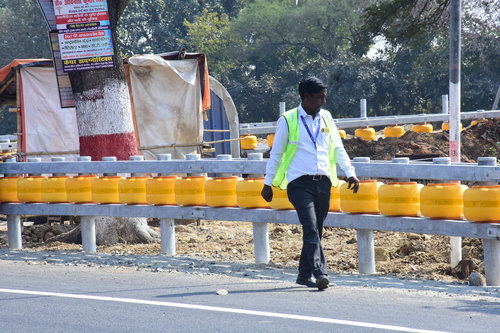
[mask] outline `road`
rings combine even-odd
[[[349,278],[332,275],[332,280],[338,280],[337,285],[323,291],[296,285],[289,279],[281,280],[261,279],[213,274],[190,274],[186,272],[151,271],[127,267],[44,264],[0,258],[0,332],[240,332],[391,332],[500,332],[500,303],[498,288],[454,286],[433,282],[404,281],[399,283],[394,278],[370,277],[364,287],[348,282]],[[217,295],[222,290],[228,291],[227,295]],[[377,281],[376,286],[369,281]],[[419,286],[412,288],[411,283]]]

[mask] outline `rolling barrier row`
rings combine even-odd
[[[58,215],[81,216],[83,251],[96,251],[95,236],[95,216],[160,217],[162,254],[175,255],[175,238],[174,219],[198,219],[253,222],[254,242],[256,262],[268,262],[270,258],[268,231],[268,223],[299,224],[295,211],[267,208],[215,207],[203,205],[168,205],[105,203],[33,203],[0,203],[0,212],[7,215],[9,248],[22,248],[20,215]],[[156,161],[144,161],[139,158],[132,161],[106,161],[92,162],[85,159],[77,162],[67,162],[60,159],[54,162],[20,163],[0,163],[0,173],[7,177],[21,174],[60,177],[91,175],[113,176],[119,174],[128,174],[132,178],[151,179],[147,174],[163,177],[173,174],[187,174],[187,178],[214,174],[213,179],[228,178],[244,174],[249,175],[249,179],[261,178],[265,171],[266,162],[262,158],[262,154],[249,154],[249,159],[233,159],[228,155],[219,155],[217,159],[199,159],[199,155],[188,155],[186,160],[170,160],[165,155]],[[415,216],[388,216],[381,214],[330,212],[325,222],[325,226],[352,228],[357,230],[359,269],[360,274],[375,274],[374,238],[373,231],[378,230],[443,235],[454,237],[470,237],[483,239],[486,283],[490,285],[500,285],[500,223],[477,223],[460,219],[431,219]],[[354,158],[353,163],[358,177],[396,180],[395,184],[417,179],[445,181],[471,181],[492,187],[500,180],[500,171],[497,167],[495,158],[480,158],[478,163],[450,163],[449,158],[437,158],[430,162],[413,162],[406,158],[400,158],[389,161],[372,161],[367,158]],[[490,207],[500,207],[500,201],[489,200]],[[3,189],[0,181],[0,197]],[[339,176],[345,176],[340,169]]]
[[[349,118],[342,118],[334,119],[338,128],[348,128],[372,126],[376,126],[410,124],[416,124],[432,122],[445,122],[449,120],[449,114],[445,113],[438,114],[426,114],[408,115],[386,116],[371,117]],[[240,134],[266,134],[275,133],[276,129],[276,122],[262,122],[258,123],[240,123]],[[460,112],[460,119],[474,119],[495,118],[500,117],[500,110],[476,110],[478,111]]]

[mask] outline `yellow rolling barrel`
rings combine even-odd
[[[71,178],[66,181],[66,192],[68,201],[77,204],[92,203],[92,194],[91,185],[93,180],[97,178],[97,175],[93,174],[81,173],[80,174]],[[78,159],[79,162],[90,162],[91,160],[90,156],[79,156]]]
[[[420,212],[420,192],[423,186],[414,182],[390,182],[387,184],[381,185],[378,192],[379,210],[381,214],[389,216],[417,216]]]
[[[425,133],[423,132],[432,133],[433,131],[433,127],[432,125],[427,123],[422,123],[424,124],[417,124],[413,126],[412,131],[419,133]]]
[[[18,181],[23,177],[19,176],[7,176],[0,178],[0,202],[7,203],[12,203],[19,202],[18,197]]]
[[[379,214],[378,201],[378,189],[384,183],[373,180],[361,180],[358,193],[354,194],[352,190],[347,189],[348,185],[347,183],[342,184],[340,188],[340,207],[342,211],[347,213],[370,214]]]
[[[269,203],[262,198],[261,193],[264,183],[264,178],[258,177],[260,178],[246,178],[241,180],[237,182],[236,186],[237,198],[237,203],[238,207],[245,208],[268,208],[270,207]]]
[[[124,178],[121,176],[119,176],[115,173],[104,173],[102,177],[99,177],[93,180],[91,184],[92,194],[92,201],[96,203],[103,204],[120,204],[119,193],[118,188],[119,182]],[[116,157],[109,156],[111,157],[103,157],[102,160],[111,162],[116,161]]]
[[[205,188],[205,184],[207,180],[207,176],[188,176],[176,180],[175,185],[175,200],[178,205],[189,206],[206,206]]]
[[[432,219],[461,219],[464,213],[463,194],[468,187],[457,183],[429,183],[427,186],[423,187],[420,194],[421,205],[420,206],[422,216]]]
[[[257,137],[254,135],[241,135],[240,138],[242,138],[240,145],[242,150],[252,150],[256,148],[257,148]]]
[[[343,180],[339,180],[337,187],[331,187],[331,192],[329,212],[337,212],[341,210],[340,205],[340,189],[342,184],[347,183]]]
[[[400,137],[405,134],[405,131],[403,126],[397,125],[392,125],[394,126],[389,126],[384,128],[384,137]]]
[[[363,140],[366,141],[370,141],[375,140],[376,134],[374,129],[373,128],[366,126],[368,127],[359,128],[355,130],[355,136],[359,137]]]
[[[66,192],[66,181],[72,177],[69,176],[52,176],[42,180],[41,185],[42,201],[49,203],[69,203]]]
[[[231,176],[229,177],[216,177],[212,179],[207,180],[205,187],[206,205],[213,207],[237,207],[237,202],[236,185],[238,180],[238,176]]]
[[[271,208],[279,210],[291,210],[295,209],[291,202],[289,201],[286,189],[282,190],[281,188],[277,187],[272,187],[273,193],[273,198],[272,200],[269,204]]]
[[[42,203],[42,181],[48,177],[44,176],[41,176],[41,174],[31,174],[26,177],[19,179],[17,184],[18,188],[18,201],[26,203]],[[41,158],[27,158],[28,162],[36,163],[41,162]]]
[[[467,220],[477,222],[500,222],[500,185],[495,185],[493,186],[474,186],[464,192],[463,200],[464,202],[464,215]]]
[[[179,177],[176,176],[161,176],[148,179],[146,183],[146,200],[149,204],[156,205],[176,205],[175,196],[175,183]]]

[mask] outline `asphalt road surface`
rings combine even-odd
[[[28,261],[6,260],[0,257],[0,332],[241,332],[474,332],[500,332],[500,302],[498,288],[459,286],[429,281],[402,281],[394,277],[373,276],[364,278],[366,282],[344,276],[330,276],[335,285],[324,292],[294,284],[292,276],[282,279],[268,279],[212,274],[143,270],[136,267],[127,267],[44,264]]]

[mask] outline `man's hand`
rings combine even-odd
[[[273,192],[271,186],[265,184],[261,192],[261,195],[265,201],[270,202],[272,201],[273,196]]]
[[[352,189],[353,193],[355,193],[356,194],[358,192],[359,188],[360,181],[354,176],[348,178],[348,185],[347,189]]]

